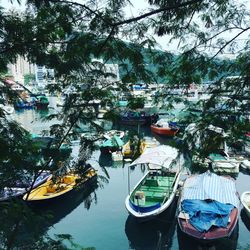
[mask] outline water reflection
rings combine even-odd
[[[97,190],[98,186],[97,180],[95,179],[96,180],[88,185],[84,186],[84,188],[77,189],[71,192],[61,200],[56,200],[56,202],[52,202],[48,204],[45,204],[37,206],[32,206],[33,211],[39,215],[39,214],[43,214],[48,216],[48,219],[44,220],[44,222],[40,229],[40,233],[41,235],[46,232],[49,228],[60,221],[65,217],[74,211],[79,205],[83,203],[86,210],[90,209],[92,202],[96,203],[97,201],[97,197],[95,191]]]
[[[241,219],[248,230],[249,232],[250,230],[250,219],[247,215],[245,210],[243,208],[241,211],[240,217],[241,215]]]
[[[237,244],[239,231],[239,224],[238,222],[234,230],[229,238],[218,239],[213,241],[204,241],[200,240],[200,241],[193,238],[182,232],[178,224],[177,229],[177,235],[179,246],[179,250],[234,250],[237,248]]]
[[[129,215],[126,221],[125,230],[129,243],[131,249],[144,250],[148,250],[171,249],[173,241],[173,237],[175,230],[176,226],[176,222],[175,213],[177,200],[175,200],[171,206],[163,213],[153,220],[145,222],[138,222],[135,217]]]

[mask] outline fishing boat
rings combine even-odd
[[[23,200],[27,201],[31,203],[45,203],[47,202],[56,200],[64,197],[71,192],[81,185],[81,186],[87,183],[95,177],[97,176],[97,171],[95,170],[91,167],[85,172],[84,176],[80,176],[77,174],[72,173],[67,174],[60,178],[56,178],[56,180],[50,179],[43,184],[36,188],[31,191],[29,195],[28,194],[24,195]]]
[[[208,171],[199,175],[193,175],[185,180],[178,204],[178,223],[181,231],[188,235],[201,240],[213,240],[230,236],[234,229],[238,221],[240,201],[236,189],[235,180],[232,178],[223,176],[219,176]]]
[[[248,217],[250,218],[250,191],[245,191],[247,192],[243,192],[241,196],[241,201],[243,205],[245,210]]]
[[[178,125],[174,122],[168,122],[168,121],[164,119],[161,119],[156,122],[156,123],[151,125],[150,127],[152,132],[153,132],[159,135],[164,136],[174,136],[178,133],[179,129],[177,126]]]
[[[12,185],[8,187],[4,187],[3,190],[0,191],[0,202],[3,201],[7,201],[14,198],[18,198],[23,196],[26,192],[32,188],[35,188],[46,182],[46,181],[52,177],[52,176],[49,172],[45,171],[44,171],[37,177],[32,187],[31,187],[33,180],[27,177],[28,178],[24,178],[24,180],[17,181]]]
[[[133,162],[131,163],[129,167],[136,166],[148,166],[148,171],[133,189],[129,194],[126,199],[125,204],[126,208],[131,215],[141,220],[146,220],[151,219],[160,214],[168,208],[174,200],[176,193],[180,177],[180,165],[181,164],[177,163],[178,153],[177,149],[165,145],[161,145],[153,148],[148,148],[144,153]]]

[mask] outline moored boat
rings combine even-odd
[[[125,111],[127,112],[122,112],[120,115],[119,123],[121,124],[133,126],[138,125],[151,125],[151,124],[156,122],[158,118],[158,115],[154,114],[153,115],[147,114],[143,111]]]
[[[161,119],[156,122],[156,123],[151,125],[150,127],[152,132],[153,132],[159,135],[166,136],[174,136],[178,133],[179,129],[176,124],[176,123],[166,121],[165,119]]]
[[[242,161],[240,165],[243,169],[250,170],[250,161],[246,159]]]
[[[148,167],[148,171],[129,194],[126,199],[125,204],[126,208],[131,215],[141,220],[146,220],[151,219],[166,210],[171,204],[175,197],[180,177],[180,166],[181,165],[177,164],[178,153],[177,149],[164,145],[152,148],[149,148],[138,158],[129,166],[143,165]]]
[[[124,131],[115,130],[111,130],[106,132],[103,134],[103,137],[106,139],[110,139],[114,136],[117,136],[121,139],[124,137],[125,133]]]
[[[178,223],[182,232],[188,235],[201,240],[213,240],[225,237],[229,237],[237,224],[240,204],[239,198],[237,194],[235,182],[231,177],[219,176],[208,171],[199,175],[193,175],[186,179],[179,199],[178,210]]]
[[[40,185],[44,183],[53,176],[49,173],[50,172],[44,171],[37,177],[32,187],[31,187],[33,179],[27,178],[30,180],[26,181],[18,181],[12,185],[7,187],[4,187],[2,191],[0,191],[0,202],[3,201],[7,201],[14,198],[18,198],[24,195],[29,189],[38,187]]]
[[[250,218],[250,191],[246,191],[242,193],[241,197],[241,201],[243,205],[245,210],[248,217]]]
[[[49,104],[49,101],[47,97],[43,95],[39,96],[38,97],[37,95],[35,104],[37,109],[47,109]]]
[[[121,151],[122,149],[122,145],[123,147],[124,143],[121,139],[121,138],[115,135],[112,138],[108,139],[107,139],[100,145],[100,149],[102,153],[110,153],[118,151]]]
[[[56,180],[51,179],[47,181],[43,184],[36,188],[31,191],[29,195],[28,194],[24,195],[23,200],[27,201],[31,203],[45,203],[51,201],[57,200],[57,199],[65,197],[66,195],[76,189],[79,185],[83,185],[90,181],[92,179],[97,176],[97,171],[95,170],[91,167],[84,174],[84,176],[80,176],[77,174],[70,173],[65,175],[60,178],[56,178]]]
[[[233,160],[223,151],[224,152],[213,153],[209,154],[208,158],[211,162],[211,165],[214,172],[223,173],[230,173],[235,174],[239,173],[239,167],[240,163]]]

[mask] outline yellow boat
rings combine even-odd
[[[88,182],[92,179],[97,176],[97,172],[95,169],[91,168],[90,169],[89,168],[83,178],[76,174],[68,174],[60,178],[57,178],[57,180],[53,182],[53,178],[49,180],[43,184],[32,190],[29,195],[27,194],[23,196],[23,200],[30,202],[44,202],[52,200],[63,196],[74,190],[78,187],[83,185]]]
[[[160,144],[157,141],[151,138],[147,137],[144,137],[140,142],[139,150],[139,154],[140,154],[144,153],[147,148],[150,148],[158,146]],[[124,145],[122,149],[122,153],[124,158],[132,158],[135,153],[131,148],[131,144],[130,140],[125,144]]]

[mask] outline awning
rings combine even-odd
[[[170,166],[174,159],[176,159],[178,155],[178,153],[177,149],[170,146],[165,145],[161,145],[153,148],[147,148],[144,153],[140,156],[133,162],[129,165],[132,166],[142,164],[151,164],[161,166],[167,168]]]
[[[188,178],[185,181],[182,193],[182,200],[189,199],[205,200],[208,199],[215,200],[222,203],[227,204],[231,204],[238,208],[239,204],[239,200],[236,189],[235,181],[231,179],[217,175],[208,171],[199,175],[195,175]]]

